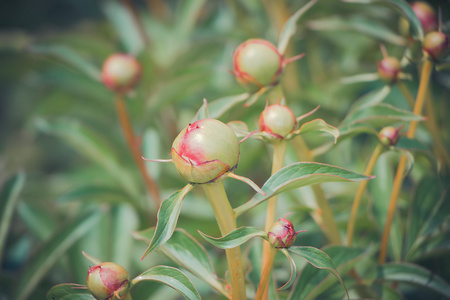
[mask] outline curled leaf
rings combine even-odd
[[[213,245],[222,249],[228,249],[232,248],[237,247],[244,243],[250,239],[258,236],[267,239],[267,234],[266,232],[254,227],[241,227],[232,231],[223,237],[217,238],[212,237],[205,234],[199,231],[198,231],[203,238]]]

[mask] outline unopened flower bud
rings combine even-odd
[[[379,136],[379,138],[382,144],[388,146],[394,146],[396,145],[398,141],[400,136],[399,132],[401,128],[397,128],[390,126],[386,127],[385,127],[380,131]]]
[[[272,104],[274,105],[267,106],[261,114],[259,119],[259,123],[260,131],[268,133],[272,135],[277,138],[281,139],[285,138],[288,134],[292,132],[296,123],[296,119],[294,114],[291,109],[286,106],[278,104]]]
[[[437,16],[435,12],[431,6],[428,3],[424,2],[419,1],[411,3],[411,6],[413,10],[420,22],[425,33],[426,33],[437,30],[438,26],[438,21]]]
[[[295,232],[293,224],[289,220],[285,219],[286,215],[284,218],[281,218],[270,227],[268,231],[268,238],[269,242],[273,247],[278,248],[288,248],[294,243],[296,236],[298,232]]]
[[[428,53],[430,57],[434,60],[439,60],[443,58],[448,54],[449,48],[449,40],[448,36],[441,32],[434,31],[427,34],[425,37],[423,45],[423,50]]]
[[[378,73],[381,79],[386,82],[389,83],[393,83],[397,81],[401,68],[399,61],[396,58],[392,57],[384,57],[378,64]]]
[[[237,166],[239,155],[239,142],[237,137],[233,130],[227,125],[215,119],[203,119],[190,124],[184,129],[179,134],[173,142],[171,154],[174,163],[181,176],[191,183],[205,183],[217,180],[225,173],[234,170]]]
[[[258,90],[264,86],[275,85],[278,81],[279,77],[282,73],[284,66],[283,61],[283,57],[274,45],[267,41],[262,39],[250,39],[241,44],[234,52],[233,63],[233,73],[239,83],[244,87],[252,91]]]
[[[142,69],[139,63],[136,58],[128,54],[118,53],[110,56],[105,62],[102,69],[102,76],[101,78],[104,85],[109,89],[122,94],[127,93],[132,90],[139,80],[142,73]]]
[[[113,300],[122,299],[128,291],[129,285],[129,275],[124,268],[114,263],[109,262],[105,262],[90,268],[88,274],[86,283],[88,289],[95,298],[99,300],[103,300],[107,299]]]

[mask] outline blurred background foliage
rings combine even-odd
[[[143,261],[139,260],[147,245],[132,238],[131,231],[155,225],[156,211],[127,147],[116,115],[113,93],[104,88],[99,79],[102,64],[109,55],[116,52],[126,52],[135,55],[143,66],[143,77],[135,92],[127,97],[127,106],[135,133],[142,138],[144,157],[168,159],[173,138],[194,116],[205,97],[208,101],[244,92],[229,72],[232,68],[232,51],[247,38],[264,38],[275,43],[284,20],[303,5],[306,1],[212,1],[50,0],[32,1],[21,0],[0,2],[0,186],[23,187],[18,195],[4,247],[0,276],[0,299],[42,299],[52,285],[65,282],[84,283],[89,263],[81,254],[81,249],[104,261],[113,261],[122,265],[133,275],[161,262],[172,264],[155,252]],[[288,49],[287,56],[305,52],[305,58],[290,65],[283,78],[287,102],[297,116],[321,104],[317,116],[336,126],[343,120],[353,102],[367,92],[383,87],[382,81],[342,85],[341,77],[376,72],[376,64],[382,57],[378,43],[384,43],[390,55],[401,58],[405,48],[405,37],[399,28],[400,15],[386,6],[349,4],[338,1],[320,1],[301,21]],[[430,243],[417,245],[415,253],[405,253],[401,235],[391,254],[395,259],[415,261],[450,281],[448,223],[448,177],[439,174],[434,160],[419,154],[401,199],[397,229],[403,233],[411,210],[407,200],[424,186],[429,190],[423,196],[431,202],[441,199],[439,235],[429,237]],[[373,211],[372,218],[361,217],[357,230],[360,237],[355,244],[365,247],[378,241],[383,225],[379,221],[387,204],[398,154],[388,153],[382,156],[375,172],[379,180],[369,183],[370,199],[385,199],[382,203],[370,201],[364,209]],[[378,141],[372,135],[362,134],[339,143],[315,159],[362,173],[367,160]],[[297,243],[319,247],[326,245],[326,239],[309,215],[311,193],[306,188],[281,195],[279,214],[294,211],[292,220],[298,229],[309,229]],[[179,225],[198,239],[197,229],[215,236],[219,235],[210,207],[199,190],[194,190],[184,202]],[[270,175],[270,155],[261,142],[250,140],[241,146],[241,158],[237,173],[252,179],[261,186]],[[443,140],[449,145],[448,98],[450,87],[450,74],[446,71],[433,74],[432,85],[437,117]],[[324,186],[340,228],[345,229],[356,184],[328,184]],[[172,165],[147,163],[148,169],[157,182],[164,198],[185,184]],[[253,130],[257,128],[256,121],[265,104],[261,99],[250,108],[236,107],[221,117],[221,121],[242,120]],[[180,296],[166,287],[151,283],[136,291],[137,299],[176,299]],[[242,204],[254,193],[242,183],[226,182],[232,207]],[[263,226],[264,207],[258,207],[238,219],[240,225]],[[404,109],[410,109],[399,91],[394,87],[385,102]],[[226,267],[219,250],[207,246],[220,277]],[[206,300],[218,296],[199,280],[192,280]],[[326,137],[306,136],[307,143],[313,148],[329,141]],[[432,143],[423,125],[418,132],[419,139],[429,147]],[[406,84],[414,91],[417,85],[417,72],[413,67],[406,70],[414,78]],[[444,18],[450,15],[449,5],[437,0],[431,3],[436,9],[440,4]],[[412,288],[407,299],[423,299],[422,293]],[[370,33],[359,30],[362,23],[373,29]],[[289,149],[288,162],[297,161],[293,151]],[[361,268],[370,269],[375,262],[368,262]]]

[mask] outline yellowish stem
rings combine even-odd
[[[347,231],[347,241],[348,247],[352,245],[354,230],[354,226],[356,221],[356,217],[360,204],[363,193],[367,185],[368,181],[362,181],[358,189],[353,202],[350,219],[348,224]],[[371,157],[365,170],[364,175],[369,176],[372,172],[376,162],[378,158],[383,151],[384,147],[380,142],[375,149]]]
[[[276,255],[277,251],[277,249],[273,247],[269,247],[269,251],[268,256],[266,260],[263,260],[262,272],[261,277],[258,288],[256,293],[255,300],[261,300],[267,298],[266,293],[267,295],[268,289],[268,284],[271,272]]]
[[[396,207],[396,203],[401,187],[403,181],[405,165],[406,165],[406,156],[402,155],[400,159],[396,174],[394,179],[393,188],[391,195],[390,202],[387,214],[385,226],[383,232],[380,248],[379,260],[379,264],[383,264],[386,259],[389,236],[391,226]],[[422,69],[417,98],[414,107],[414,114],[419,115],[421,114],[426,97],[425,97],[433,65],[433,63],[425,53],[425,61]],[[412,121],[407,134],[407,138],[414,138],[418,122]]]
[[[116,106],[121,126],[129,148],[143,178],[147,188],[152,197],[156,207],[159,207],[161,201],[158,187],[150,175],[147,171],[140,151],[140,146],[136,137],[133,132],[127,113],[125,104],[121,95],[117,95],[116,100]]]
[[[220,231],[223,236],[236,229],[236,218],[228,199],[222,182],[220,181],[201,185],[212,208],[216,218]],[[231,292],[233,300],[245,300],[246,298],[245,280],[242,263],[240,247],[234,247],[236,248],[226,249],[226,254],[231,284]]]

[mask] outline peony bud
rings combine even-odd
[[[397,81],[401,68],[399,61],[396,58],[392,57],[384,57],[378,64],[378,73],[381,79],[386,82],[389,83],[393,83]]]
[[[278,104],[272,104],[274,105],[267,106],[261,114],[259,119],[259,123],[260,131],[267,133],[273,136],[278,139],[284,139],[288,134],[292,132],[296,124],[296,119],[294,114],[291,109],[286,106]]]
[[[114,263],[109,262],[105,262],[90,268],[88,271],[87,282],[87,288],[96,299],[101,300],[109,299],[111,300],[122,299],[128,291],[129,285],[129,276],[126,270],[122,267]]]
[[[426,33],[437,30],[438,26],[438,20],[435,12],[431,6],[428,3],[424,2],[419,1],[412,3],[411,6],[413,10],[420,22],[425,33]]]
[[[234,170],[237,166],[239,155],[239,142],[237,137],[233,130],[227,125],[215,119],[203,119],[190,124],[184,129],[179,134],[173,142],[171,154],[174,163],[181,176],[191,183],[205,183],[217,180],[225,173]]]
[[[427,34],[425,37],[423,44],[423,50],[428,53],[433,60],[439,60],[443,58],[448,54],[449,48],[449,40],[448,36],[441,32],[434,31]]]
[[[268,239],[270,244],[277,248],[288,248],[294,243],[296,236],[298,232],[295,232],[293,225],[289,220],[285,219],[286,217],[281,218],[270,227],[268,231]]]
[[[101,78],[104,85],[109,89],[122,94],[127,93],[132,90],[139,80],[142,73],[142,69],[139,63],[133,56],[126,54],[119,53],[111,55],[105,62],[102,69],[102,76]]]
[[[394,146],[396,145],[398,141],[400,136],[399,132],[401,128],[397,128],[390,126],[386,127],[385,127],[380,131],[379,136],[379,138],[382,144],[388,146]]]
[[[279,77],[282,73],[284,67],[283,58],[274,45],[267,41],[262,39],[250,39],[241,44],[234,52],[233,63],[233,73],[239,83],[244,87],[252,91],[256,91],[264,86],[275,85],[278,81]]]

